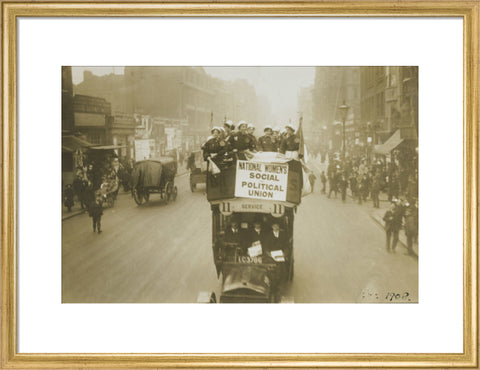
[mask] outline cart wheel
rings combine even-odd
[[[144,197],[145,202],[148,202],[149,200],[150,194],[147,190],[146,192],[145,190]]]
[[[139,191],[137,187],[133,188],[132,192],[134,199],[137,204],[138,205],[142,205],[142,204],[144,200],[143,194],[140,192]]]
[[[172,197],[173,201],[175,201],[177,197],[178,191],[176,186],[174,186],[173,189],[172,193]]]
[[[167,182],[166,187],[165,185],[165,190],[164,197],[165,203],[167,203],[168,204],[172,196],[173,189],[173,185],[171,182]]]

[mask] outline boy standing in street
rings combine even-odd
[[[98,231],[98,233],[101,233],[101,217],[103,214],[102,201],[101,197],[97,196],[95,201],[90,204],[89,209],[89,216],[92,217],[93,223],[93,232]]]

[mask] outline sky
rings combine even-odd
[[[296,119],[298,115],[297,108],[297,97],[301,88],[313,85],[315,73],[315,67],[204,67],[205,71],[212,76],[231,81],[238,79],[247,79],[255,88],[257,95],[267,97],[270,103],[273,116],[291,117],[289,118]],[[95,75],[103,75],[112,73],[123,74],[124,67],[74,67],[72,70],[74,84],[80,83],[83,79],[83,70],[91,70]]]

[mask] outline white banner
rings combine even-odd
[[[238,160],[237,163],[235,192],[235,197],[241,197],[259,199],[285,201],[286,197],[288,176],[288,164],[283,164],[261,163]]]
[[[151,156],[153,153],[155,145],[155,140],[153,139],[138,139],[140,140],[135,140],[135,157],[136,161],[138,161],[151,158]]]

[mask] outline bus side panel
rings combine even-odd
[[[207,173],[207,197],[208,201],[212,201],[217,200],[233,198],[235,195],[235,181],[236,167],[233,165],[226,168],[223,168],[219,174],[213,175],[209,170]]]

